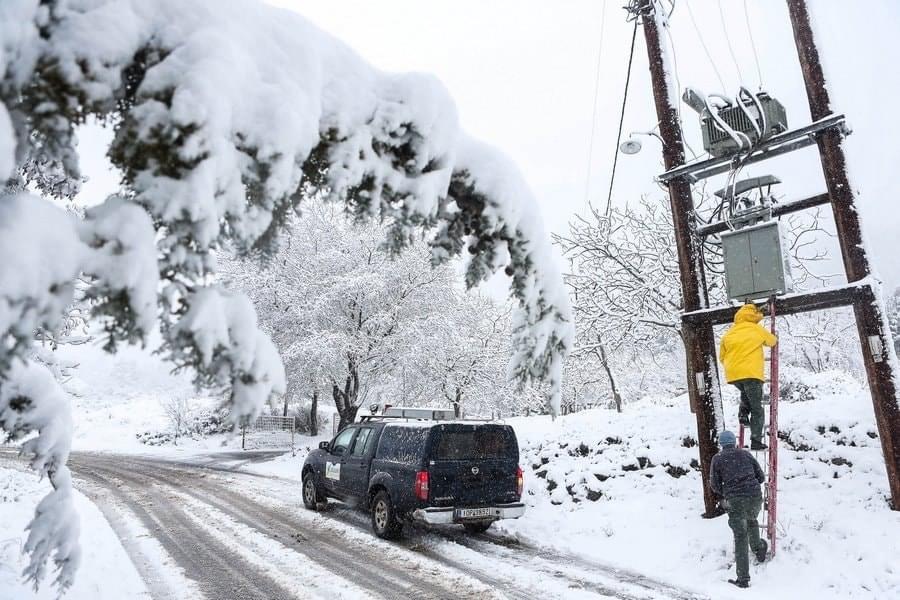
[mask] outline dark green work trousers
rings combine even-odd
[[[748,550],[756,552],[760,549],[763,543],[760,538],[759,531],[758,516],[762,506],[762,496],[748,497],[738,496],[727,499],[728,523],[733,532],[734,538],[736,571],[738,580],[749,580],[749,557]]]
[[[761,442],[763,436],[764,418],[764,410],[762,406],[763,390],[763,382],[757,379],[743,379],[732,382],[740,391],[741,395],[739,415],[749,415],[750,419],[751,440]]]

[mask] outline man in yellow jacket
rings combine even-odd
[[[739,420],[741,424],[751,426],[751,450],[761,450],[767,447],[762,441],[764,421],[764,414],[762,404],[762,386],[764,379],[764,361],[763,346],[773,347],[777,342],[777,338],[760,324],[764,314],[753,304],[749,302],[739,309],[734,318],[734,324],[722,338],[719,357],[724,366],[726,381],[736,386],[741,391],[741,401],[739,411]]]

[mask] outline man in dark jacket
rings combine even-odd
[[[728,582],[742,588],[748,588],[750,579],[749,568],[748,548],[753,551],[759,563],[765,561],[768,548],[767,542],[760,538],[757,518],[762,506],[762,497],[760,485],[765,481],[762,469],[750,452],[737,448],[735,434],[729,431],[724,431],[719,434],[720,452],[713,458],[710,469],[710,487],[714,494],[725,501],[724,506],[728,514],[728,523],[734,534],[735,556],[737,578]]]

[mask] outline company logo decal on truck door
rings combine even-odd
[[[326,462],[325,478],[340,481],[340,470],[341,464],[339,463]]]

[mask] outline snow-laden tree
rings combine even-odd
[[[675,237],[667,198],[656,195],[643,197],[635,204],[611,208],[608,213],[595,210],[587,217],[576,217],[567,235],[553,236],[571,265],[566,280],[572,290],[578,330],[575,356],[593,355],[593,361],[603,367],[602,353],[608,356],[606,372],[611,387],[616,385],[616,378],[625,375],[634,382],[628,371],[651,372],[657,383],[670,387],[683,385],[669,377],[661,377],[655,362],[670,362],[671,355],[684,357],[681,317],[683,306]],[[818,235],[828,235],[820,223],[819,212],[812,211],[801,215],[792,215],[782,221],[795,284],[802,288],[827,282],[828,276],[819,273],[815,265],[827,257],[817,243]],[[721,248],[716,236],[704,240],[704,258],[710,305],[726,304]],[[703,220],[721,219],[720,211],[701,188],[698,211]],[[841,345],[836,337],[828,348],[815,349],[798,341],[794,346],[811,356],[823,357],[830,351],[832,363]],[[797,317],[795,329],[813,334],[817,326],[806,317]],[[645,391],[646,377],[643,382],[622,387]],[[621,369],[613,368],[618,360]]]
[[[404,356],[431,344],[426,334],[422,335],[420,323],[443,311],[454,280],[449,266],[431,267],[429,249],[417,243],[396,257],[384,245],[385,230],[376,223],[353,223],[338,206],[312,200],[305,205],[303,216],[290,218],[290,228],[279,250],[264,269],[257,271],[249,258],[229,263],[224,270],[234,287],[244,290],[256,306],[265,329],[270,332],[284,359],[292,391],[309,397],[320,390],[333,399],[343,426],[353,421],[360,406],[368,402],[388,375],[400,365]]]
[[[642,361],[643,357],[657,355],[667,346],[666,335],[682,341],[680,316],[682,304],[675,239],[667,204],[661,197],[643,197],[638,206],[612,207],[608,214],[595,210],[590,217],[578,217],[571,223],[569,235],[555,236],[555,240],[569,260],[571,268],[565,278],[573,293],[577,327],[577,342],[574,351],[580,362],[602,372],[606,377],[611,398],[622,394],[622,376]]]
[[[852,310],[848,308],[834,309],[789,315],[779,320],[779,351],[784,363],[802,368],[815,373],[836,369],[851,372],[862,379],[865,375],[859,345],[859,341]]]
[[[72,298],[75,278],[89,277],[94,317],[104,323],[108,348],[144,340],[159,318],[164,334],[163,351],[176,367],[193,369],[198,384],[222,389],[231,407],[232,423],[252,418],[272,395],[284,390],[283,366],[270,339],[259,331],[250,301],[214,283],[216,250],[226,241],[243,250],[272,251],[290,211],[305,197],[316,193],[344,203],[361,218],[383,217],[393,222],[386,241],[397,251],[408,245],[416,229],[431,229],[433,259],[439,263],[465,250],[471,253],[466,279],[473,285],[501,267],[507,269],[519,307],[514,334],[516,374],[523,379],[548,377],[557,400],[563,359],[570,337],[567,300],[531,195],[515,167],[499,153],[468,138],[459,128],[453,103],[438,81],[423,75],[387,75],[374,70],[345,46],[295,15],[246,0],[223,2],[211,0],[6,0],[0,4],[0,178],[14,177],[45,196],[70,197],[80,184],[75,129],[92,115],[116,128],[107,156],[123,175],[122,192],[92,209],[79,224],[45,199],[23,191],[0,196],[0,290],[0,424],[16,437],[39,432],[24,448],[35,456],[33,465],[48,476],[55,489],[33,521],[30,576],[39,580],[48,556],[54,555],[62,589],[71,583],[78,557],[71,528],[43,526],[51,521],[70,522],[67,458],[70,434],[63,425],[68,407],[45,370],[27,360],[36,330],[54,331]]]
[[[417,239],[398,257],[385,247],[383,224],[353,222],[335,205],[309,200],[300,217],[294,217],[279,250],[262,269],[256,269],[252,258],[223,261],[222,276],[249,296],[259,312],[261,325],[270,334],[286,364],[288,396],[316,399],[322,392],[334,402],[344,426],[353,421],[359,408],[373,402],[415,406],[444,404],[473,413],[501,410],[510,415],[524,399],[533,395],[533,388],[518,390],[507,374],[512,351],[510,310],[484,297],[462,290],[454,264],[432,266],[430,250],[425,242]]]
[[[509,335],[512,327],[510,305],[499,305],[490,298],[480,294],[467,293],[454,287],[445,308],[428,321],[421,323],[423,334],[436,341],[410,357],[410,367],[405,370],[413,374],[429,398],[437,399],[454,410],[459,415],[515,415],[536,412],[548,412],[551,408],[545,403],[545,392],[539,385],[519,386],[511,377],[508,367],[513,350]]]

